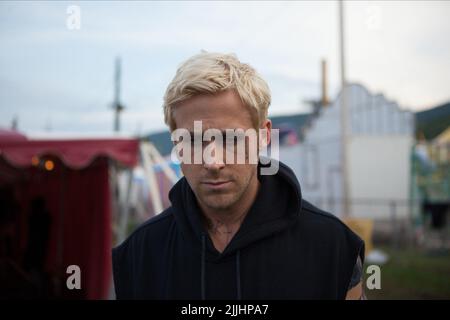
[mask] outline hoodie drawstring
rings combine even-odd
[[[206,285],[205,264],[206,240],[206,236],[203,232],[202,235],[202,242],[201,263],[201,298],[202,300],[206,300]],[[240,265],[240,250],[238,250],[236,254],[236,274],[237,296],[237,300],[241,300],[242,299],[241,294],[241,286]]]
[[[237,300],[241,300],[241,285],[240,268],[240,250],[238,250],[236,254],[236,272],[237,290]]]
[[[206,299],[205,288],[205,259],[206,241],[206,237],[204,233],[202,233],[202,243],[201,262],[201,299],[204,300]]]

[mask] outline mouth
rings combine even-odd
[[[216,189],[221,189],[225,188],[231,184],[231,181],[227,180],[228,181],[222,180],[224,181],[206,181],[202,183],[202,184],[211,189],[218,190]]]

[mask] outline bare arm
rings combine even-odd
[[[358,257],[358,258],[354,268],[353,272],[348,291],[347,290],[346,300],[366,300],[366,297],[364,293],[363,284],[362,273],[363,267],[362,262],[359,256]]]

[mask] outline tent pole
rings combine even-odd
[[[117,194],[117,171],[116,164],[113,160],[108,158],[109,178],[111,201],[113,221],[113,232],[115,236],[115,242],[117,243],[118,236],[119,230],[118,222],[119,220],[119,214]]]
[[[177,176],[160,154],[154,146],[153,144],[147,144],[147,146],[151,155],[154,159],[157,164],[160,164],[163,171],[169,180],[174,184],[179,180]]]
[[[62,293],[62,283],[63,283],[62,279],[65,274],[65,269],[63,264],[64,262],[64,255],[63,257],[64,249],[64,233],[65,235],[64,229],[65,207],[64,209],[65,204],[66,182],[66,171],[65,165],[61,162],[61,171],[60,178],[61,186],[59,206],[59,228],[58,232],[57,253],[58,276],[56,279],[56,294],[59,298]]]
[[[121,206],[120,215],[120,222],[119,233],[118,238],[120,243],[124,241],[127,235],[127,229],[128,221],[130,210],[130,204],[131,192],[133,184],[133,170],[134,169],[130,168],[126,171],[128,172],[128,177],[126,193],[125,198]]]
[[[152,160],[148,149],[148,145],[143,142],[140,146],[141,156],[143,164],[144,171],[145,171],[148,182],[150,189],[150,195],[151,197],[155,216],[163,211],[163,207],[161,199],[160,193],[155,174],[154,169],[154,164]]]

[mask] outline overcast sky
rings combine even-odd
[[[330,97],[334,98],[339,87],[337,2],[333,1],[300,2],[186,2],[182,1],[166,2],[13,2],[1,1],[0,6],[0,127],[9,127],[14,116],[18,117],[20,130],[31,133],[47,130],[66,133],[81,132],[108,133],[112,131],[113,113],[110,108],[113,98],[114,57],[122,56],[122,100],[127,108],[122,117],[123,131],[130,134],[148,132],[165,128],[162,115],[162,96],[178,65],[185,59],[201,50],[236,53],[241,60],[254,66],[268,82],[273,94],[269,115],[308,111],[308,106],[301,101],[320,96],[320,59],[325,58],[329,65]],[[370,91],[382,93],[405,109],[422,110],[450,100],[450,2],[416,1],[383,2],[367,1],[346,1],[346,52],[348,80],[365,85]],[[69,28],[74,14],[67,11],[73,4],[80,9],[80,29]]]

